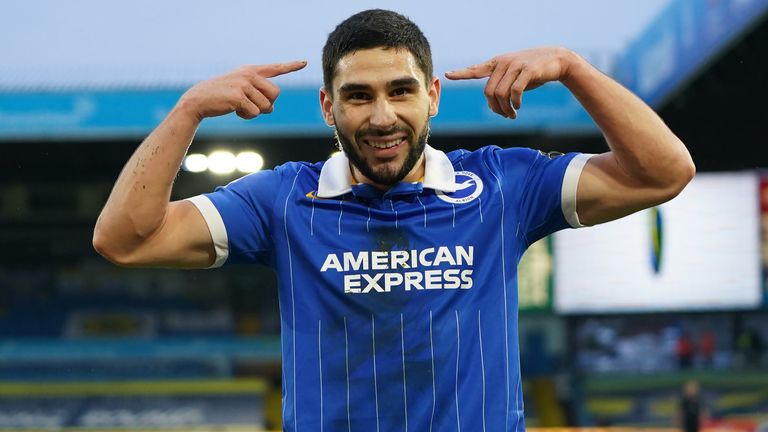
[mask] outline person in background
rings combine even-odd
[[[709,368],[713,367],[713,359],[715,351],[715,337],[714,333],[710,330],[706,330],[702,332],[699,343],[699,351],[701,356],[702,368]]]
[[[686,370],[691,368],[695,352],[695,347],[693,341],[687,332],[683,331],[677,341],[676,346],[676,353],[680,370]]]
[[[701,428],[701,426],[705,420],[707,414],[703,402],[701,394],[701,390],[699,382],[695,380],[690,380],[684,383],[678,413],[678,424],[683,432],[698,432]]]

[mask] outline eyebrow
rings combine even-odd
[[[415,87],[420,85],[419,81],[412,77],[404,77],[406,78],[401,78],[393,80],[389,84],[390,87]]]
[[[354,83],[346,83],[339,88],[339,93],[346,93],[366,90],[370,90],[371,86],[366,84]]]
[[[403,77],[391,81],[386,85],[389,87],[415,87],[421,84],[419,82],[416,78],[410,77]],[[347,83],[342,85],[339,89],[339,93],[347,93],[359,91],[367,91],[372,89],[371,85],[359,83]]]

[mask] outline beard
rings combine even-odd
[[[338,127],[335,128],[335,135],[338,145],[344,152],[352,165],[362,174],[377,185],[392,186],[401,181],[413,168],[420,158],[426,146],[430,132],[429,121],[427,121],[423,129],[414,140],[415,132],[410,128],[398,126],[388,130],[374,129],[365,129],[358,131],[355,135],[355,142],[362,143],[362,136],[384,136],[397,133],[406,133],[405,139],[409,148],[405,160],[399,168],[386,166],[374,167],[363,158],[347,135],[340,131]]]

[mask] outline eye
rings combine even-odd
[[[393,96],[404,96],[410,93],[410,89],[409,89],[405,87],[401,87],[393,90],[392,93]]]
[[[348,99],[353,100],[367,100],[369,99],[369,95],[363,92],[353,92],[348,95]]]

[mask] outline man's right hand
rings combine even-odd
[[[174,109],[142,143],[123,169],[95,226],[93,244],[97,251],[114,263],[125,266],[198,268],[210,266],[216,257],[212,238],[202,214],[188,201],[169,202],[172,185],[185,154],[202,119],[236,112],[241,118],[250,119],[272,110],[280,89],[268,79],[298,70],[306,65],[305,61],[256,66],[245,66],[221,76],[198,83],[184,94]]]
[[[235,112],[240,118],[251,119],[261,114],[271,114],[280,89],[268,79],[302,69],[306,66],[307,61],[293,61],[293,62],[264,65],[254,65],[244,66],[220,76],[200,82],[189,89],[180,99],[178,104],[179,108],[192,114],[200,121],[205,118],[219,116]]]

